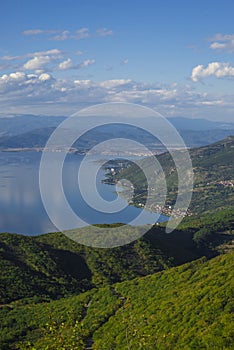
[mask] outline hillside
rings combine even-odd
[[[234,173],[234,135],[227,138],[214,144],[189,150],[193,166],[194,174],[194,189],[190,209],[195,214],[200,214],[206,212],[212,212],[219,209],[234,205],[234,191],[233,193],[234,179],[233,175]],[[140,166],[134,165],[122,170],[113,180],[118,180],[122,178],[127,179],[134,184],[135,190],[134,204],[144,203],[147,195],[147,186],[146,179],[140,167],[150,169],[152,162],[150,157],[139,161]],[[157,157],[165,173],[167,183],[168,195],[166,205],[173,205],[175,201],[177,193],[177,174],[174,163],[169,153],[163,153]]]
[[[187,218],[175,232],[166,235],[164,226],[154,226],[144,237],[127,245],[110,249],[96,249],[79,244],[71,240],[61,233],[54,233],[31,237],[6,233],[0,234],[0,303],[3,304],[23,299],[38,301],[43,300],[56,299],[105,285],[132,279],[138,276],[144,276],[206,256],[208,258],[218,254],[221,249],[226,251],[233,245],[234,209],[228,209],[212,215],[205,215],[198,218],[194,217]],[[92,227],[78,229],[87,234],[92,231]],[[128,231],[134,233],[135,227],[128,227]],[[122,225],[124,233],[126,227]]]
[[[145,349],[149,350],[184,349],[233,349],[234,341],[234,320],[233,316],[234,298],[234,254],[230,253],[208,260],[202,259],[149,276],[89,291],[76,296],[46,303],[25,305],[14,305],[2,307],[0,311],[1,326],[1,341],[0,346],[2,350],[9,349],[61,350],[102,349]]]
[[[107,284],[130,279],[139,276],[143,276],[199,257],[204,254],[213,255],[208,249],[198,248],[193,240],[193,235],[181,232],[180,236],[163,237],[164,229],[154,228],[147,236],[126,246],[106,250],[86,247],[72,241],[61,233],[48,234],[37,237],[25,237],[20,235],[6,234],[0,234],[0,303],[6,303],[16,300],[28,298],[35,300],[42,300],[55,299]],[[168,248],[173,243],[178,245],[174,252]]]

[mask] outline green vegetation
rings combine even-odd
[[[224,140],[208,146],[190,150],[190,154],[194,171],[194,189],[190,209],[193,214],[201,214],[207,212],[213,212],[222,208],[230,207],[234,205],[234,191],[233,193],[234,180],[233,176],[234,172],[234,136],[230,136]],[[133,204],[145,203],[147,195],[147,186],[146,179],[140,168],[149,169],[152,165],[152,160],[150,156],[139,161],[139,165],[133,165],[122,171],[113,179],[118,180],[122,178],[129,180],[135,186]],[[165,153],[156,157],[163,168],[167,183],[167,192],[166,206],[173,205],[175,202],[177,194],[177,185],[178,181],[177,174],[173,160],[169,153]],[[156,203],[153,195],[152,202],[152,208]]]
[[[199,218],[191,217],[186,219],[177,230],[170,234],[166,234],[164,226],[153,226],[145,236],[127,245],[110,249],[93,248],[81,245],[71,240],[61,233],[54,233],[33,237],[29,237],[12,234],[0,234],[0,303],[5,304],[13,301],[30,302],[46,301],[80,293],[94,288],[132,279],[139,276],[144,276],[197,259],[203,256],[211,257],[217,254],[221,245],[222,250],[227,250],[229,246],[232,247],[233,237],[232,233],[234,209],[229,209],[214,215],[206,215]],[[137,228],[127,226],[129,231],[134,233]],[[122,225],[122,231],[126,231],[126,226]],[[79,229],[88,233],[90,229]]]
[[[233,268],[234,254],[230,253],[208,260],[202,259],[146,277],[136,279],[89,291],[76,296],[46,303],[25,305],[18,306],[14,305],[2,307],[0,311],[1,327],[1,349],[36,349],[41,350],[49,349],[53,350],[66,349],[141,349],[232,349],[234,342],[234,321],[233,317],[234,303],[234,273]]]

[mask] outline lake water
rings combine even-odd
[[[59,231],[50,220],[43,206],[40,193],[39,184],[39,169],[41,154],[40,152],[0,152],[0,232],[20,233],[27,235],[33,235],[56,231]],[[66,158],[63,177],[64,189],[67,199],[74,212],[78,214],[87,224],[110,223],[120,222],[125,223],[129,222],[139,215],[142,209],[131,206],[127,206],[124,210],[116,213],[110,214],[103,213],[93,209],[84,201],[77,185],[77,179],[78,169],[83,156],[79,155],[69,154]],[[108,185],[101,182],[104,177],[104,171],[99,171],[97,178],[97,190],[104,199],[110,201],[116,199],[116,187],[113,185]],[[154,223],[155,215],[146,211],[139,225]],[[100,159],[97,155],[93,160],[89,162],[89,169],[92,173],[94,166],[94,162]],[[166,221],[168,217],[161,215],[158,221]],[[89,181],[81,186],[87,186],[87,191],[89,190]],[[56,205],[60,204],[55,200],[54,206],[56,212]],[[82,187],[85,192],[86,187]],[[121,200],[126,204],[125,200]]]

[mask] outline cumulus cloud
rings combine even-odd
[[[218,108],[223,114],[226,107],[229,111],[234,109],[234,100],[233,96],[211,96],[206,93],[200,93],[188,84],[183,86],[175,84],[161,86],[161,85],[137,82],[129,79],[116,79],[101,81],[100,82],[89,80],[77,80],[56,78],[47,72],[37,73],[28,73],[24,71],[17,71],[9,74],[3,74],[0,78],[0,100],[2,111],[7,112],[14,110],[21,113],[29,112],[55,114],[55,113],[68,115],[78,108],[98,103],[113,102],[129,102],[141,104],[154,108],[158,111],[167,115],[184,114],[191,116],[200,116],[200,112],[208,111],[217,113]]]
[[[56,49],[52,49],[45,51],[41,51],[29,53],[23,55],[13,56],[8,55],[0,57],[1,60],[6,61],[20,60],[23,59],[38,56],[45,56],[50,55],[58,57],[62,55],[63,54],[61,50],[54,48]]]
[[[87,59],[82,62],[78,64],[73,64],[72,60],[69,57],[68,59],[62,62],[58,65],[58,69],[61,70],[78,69],[84,68],[89,66],[95,63],[95,60],[93,59]]]
[[[38,79],[40,80],[38,81],[48,81],[52,79],[51,75],[47,73],[42,73],[44,74],[39,75]]]
[[[23,57],[34,57],[29,60],[23,64],[23,69],[26,70],[33,70],[38,71],[38,70],[42,71],[51,63],[58,60],[62,55],[61,51],[57,49],[49,49],[51,50],[44,51],[40,51],[32,53],[27,54]]]
[[[0,77],[0,82],[5,83],[7,83],[11,81],[17,80],[19,82],[24,80],[25,78],[25,73],[21,72],[16,72],[12,73],[8,74],[10,75],[4,74]]]
[[[64,61],[59,64],[58,69],[63,70],[71,69],[73,65],[72,61],[69,57],[68,59]]]
[[[36,56],[28,61],[23,65],[23,69],[26,70],[33,70],[42,69],[47,65],[54,59],[49,56]]]
[[[195,82],[207,77],[212,76],[219,78],[230,77],[234,77],[234,67],[229,64],[231,63],[214,62],[210,62],[207,67],[202,66],[204,65],[199,65],[193,68],[191,76],[191,79]]]
[[[234,34],[229,34],[225,35],[221,34],[216,34],[214,37],[209,39],[210,42],[211,40],[210,48],[216,50],[223,50],[230,51],[230,52],[234,51]]]
[[[64,57],[64,52],[56,48],[55,48],[44,51],[38,51],[29,53],[19,56],[4,56],[0,57],[0,60],[5,62],[0,67],[8,69],[13,68],[26,71],[28,70],[33,71],[38,74],[38,73],[42,73],[46,71],[52,71],[57,69],[59,70],[78,69],[86,67],[95,63],[95,59],[87,59],[82,62],[78,64],[73,64],[71,58],[67,58],[60,62],[56,68],[57,63]],[[76,55],[80,55],[84,54],[80,51],[76,51]],[[18,61],[17,64],[12,64],[11,61]]]
[[[108,89],[111,88],[113,88],[125,85],[132,83],[132,80],[130,79],[115,79],[111,80],[107,80],[102,82],[100,82],[100,86]]]
[[[23,72],[12,72],[14,73],[6,74],[0,76],[0,99],[5,100],[10,99],[10,101],[16,101],[21,99],[27,100],[31,96],[38,96],[42,95],[42,90],[40,90],[43,85],[48,82],[52,83],[54,80],[51,75],[47,73],[39,74],[27,74]],[[44,91],[49,90],[45,86]]]

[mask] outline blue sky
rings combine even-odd
[[[96,103],[118,101],[138,103],[151,107],[167,116],[184,116],[194,118],[206,118],[214,120],[234,121],[234,27],[233,22],[234,4],[232,0],[217,1],[149,0],[124,1],[104,0],[32,1],[1,0],[0,45],[0,101],[2,108],[1,114],[28,113],[58,115],[68,115],[85,106]]]

